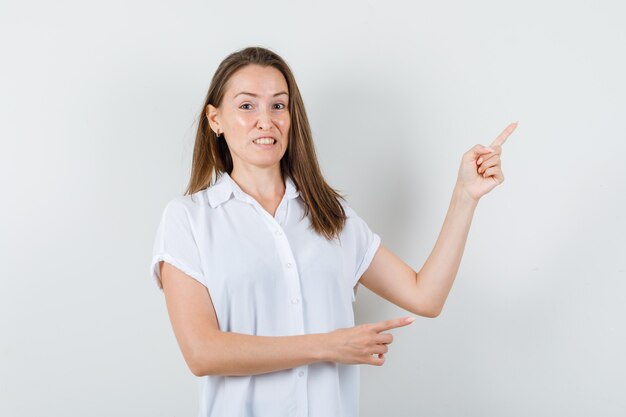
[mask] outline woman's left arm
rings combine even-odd
[[[455,279],[461,260],[474,212],[480,198],[504,181],[500,157],[503,144],[517,126],[516,122],[511,124],[487,147],[478,144],[464,154],[448,211],[438,238],[431,253],[420,271],[416,272],[398,257],[381,244],[367,271],[361,277],[360,282],[369,289],[398,306],[419,315],[435,318],[441,311]]]

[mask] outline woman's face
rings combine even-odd
[[[233,170],[244,165],[261,167],[277,166],[287,149],[290,123],[288,87],[285,78],[279,70],[271,66],[265,67],[252,64],[240,69],[231,76],[223,99],[219,108],[208,105],[207,116],[214,131],[222,131],[224,136],[217,140],[226,140],[233,160]],[[276,140],[270,145],[254,143],[255,139],[266,136]]]

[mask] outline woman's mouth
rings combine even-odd
[[[263,149],[268,149],[273,147],[277,142],[276,140],[270,137],[267,137],[263,138],[259,138],[254,140],[253,143]]]

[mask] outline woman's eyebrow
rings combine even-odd
[[[255,97],[258,97],[259,95],[252,93],[243,91],[238,93],[232,98],[236,98],[239,95],[243,94],[248,95]],[[280,92],[273,95],[275,97],[279,95],[288,95],[288,93],[283,91],[284,92]]]

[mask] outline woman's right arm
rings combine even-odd
[[[338,329],[332,332],[287,336],[257,336],[219,330],[218,322],[212,301],[206,287],[180,270],[166,262],[162,261],[160,267],[161,276],[168,312],[176,338],[188,367],[195,376],[214,375],[252,375],[288,369],[319,361],[332,361],[353,364],[368,364],[381,366],[384,362],[384,355],[388,350],[387,345],[393,341],[392,335],[378,332],[410,324],[402,319],[389,320],[375,324],[365,324],[349,328]]]

